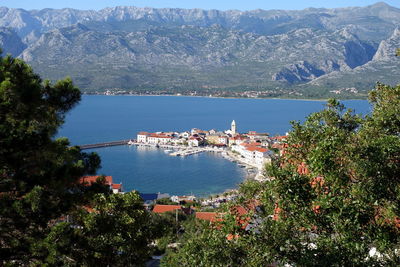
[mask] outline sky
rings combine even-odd
[[[276,9],[297,10],[312,7],[316,8],[321,7],[329,8],[355,6],[366,6],[377,2],[380,0],[281,0],[277,1],[271,0],[136,0],[50,0],[0,0],[0,6],[12,8],[21,8],[29,10],[33,9],[54,8],[67,8],[98,10],[106,7],[123,6],[152,7],[159,8],[163,7],[180,8],[190,8],[213,9],[223,10],[234,9],[243,10],[266,9]],[[385,2],[392,6],[400,8],[400,0],[386,0]]]

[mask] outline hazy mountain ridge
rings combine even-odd
[[[337,77],[350,73],[360,75],[360,68],[372,64],[374,69],[395,63],[391,51],[398,45],[392,36],[398,34],[396,26],[400,25],[400,10],[382,3],[378,3],[372,6],[335,9],[308,9],[300,11],[263,10],[245,11],[233,11],[140,8],[134,7],[122,7],[108,8],[98,11],[83,11],[71,9],[54,10],[50,9],[28,11],[20,9],[0,8],[0,26],[7,27],[0,30],[8,36],[19,36],[19,41],[12,39],[11,43],[18,44],[12,52],[7,37],[1,42],[5,51],[20,56],[34,66],[43,76],[55,79],[71,75],[83,89],[122,88],[126,89],[145,88],[199,89],[204,88],[242,88],[261,90],[284,88],[301,92],[309,87],[316,90],[328,83],[328,88],[342,86]],[[348,86],[357,86],[360,91],[372,88],[370,82],[353,83],[350,78]],[[379,78],[384,83],[386,78],[383,72],[376,76],[369,76],[368,81]],[[392,59],[383,64],[383,57]]]

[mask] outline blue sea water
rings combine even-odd
[[[270,133],[270,135],[283,134],[290,130],[290,121],[302,121],[311,113],[323,109],[324,101],[289,100],[267,99],[235,99],[161,96],[83,96],[82,102],[68,114],[64,125],[58,135],[68,137],[72,144],[78,145],[135,138],[138,131],[185,131],[195,128],[207,130],[212,129],[224,130],[229,129],[231,121],[235,120],[239,132],[246,132],[250,130]],[[189,194],[203,195],[220,193],[228,189],[234,188],[243,181],[244,171],[235,164],[220,157],[209,153],[191,156],[185,158],[171,157],[161,149],[156,149],[122,146],[94,149],[102,157],[102,166],[99,173],[113,176],[114,182],[122,182],[125,190],[130,191],[135,189],[145,193],[159,192],[182,195]],[[371,108],[367,101],[359,100],[343,101],[346,106],[352,108],[357,113],[365,114],[369,113]]]

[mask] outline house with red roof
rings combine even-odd
[[[99,178],[103,177],[98,175],[96,176],[84,176],[80,178],[79,183],[80,184],[88,186],[99,181]],[[113,180],[112,176],[104,176],[105,180],[104,181],[105,184],[110,186],[113,184]]]
[[[156,204],[153,209],[153,212],[156,213],[161,213],[172,212],[178,210],[182,210],[182,206],[180,205],[162,205]]]
[[[204,144],[204,139],[200,137],[196,134],[196,135],[190,137],[188,143],[189,146],[193,147],[197,147],[203,144]]]
[[[203,220],[208,221],[212,223],[216,222],[220,222],[223,221],[223,213],[211,212],[196,212],[196,218],[200,220]]]
[[[192,214],[195,211],[190,207],[186,208],[180,205],[164,205],[156,204],[153,209],[153,212],[158,214],[170,212],[182,212],[188,215]]]
[[[147,143],[147,137],[151,134],[147,132],[142,132],[144,131],[140,132],[137,135],[137,142],[142,143]]]
[[[147,138],[147,143],[152,144],[166,144],[172,141],[173,136],[166,135],[162,133],[151,133]]]
[[[166,144],[172,141],[174,133],[172,132],[164,133],[160,132],[154,133],[143,132],[139,132],[137,135],[137,142],[141,143],[158,144]]]
[[[123,191],[122,187],[122,183],[120,184],[112,184],[111,188],[112,188],[113,193],[122,193]]]
[[[232,150],[238,152],[243,158],[245,162],[251,165],[255,165],[260,168],[264,166],[266,163],[270,163],[271,161],[271,157],[273,153],[270,151],[260,143],[258,142],[252,142],[250,143],[242,143],[239,145],[234,145],[232,146]]]
[[[239,145],[249,140],[249,139],[245,137],[240,135],[237,135],[233,137],[230,137],[228,142],[230,147],[234,145]]]
[[[104,184],[109,186],[110,190],[112,190],[113,193],[123,193],[122,184],[115,184],[114,185],[112,176],[102,176],[96,175],[98,176],[85,176],[81,177],[78,183],[85,186],[89,186],[93,184],[93,183],[100,182],[102,177],[104,177]]]

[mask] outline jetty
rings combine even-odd
[[[104,147],[119,146],[124,145],[128,145],[129,142],[131,142],[131,140],[119,140],[121,141],[116,141],[106,142],[94,144],[79,145],[80,149],[83,150],[98,148]]]

